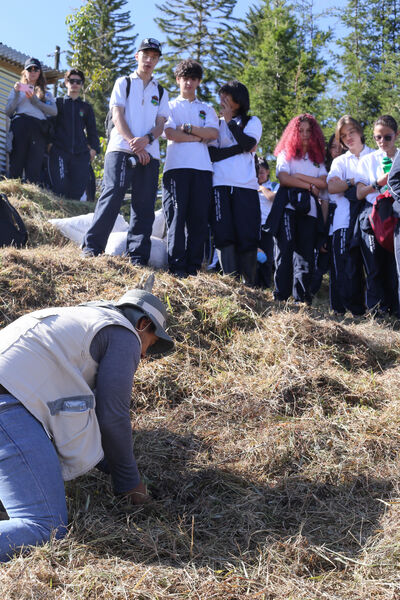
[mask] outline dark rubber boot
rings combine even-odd
[[[235,275],[237,272],[237,267],[236,250],[234,245],[230,245],[225,247],[221,249],[217,249],[217,253],[220,264],[224,275]]]
[[[255,286],[257,266],[257,249],[240,254],[239,255],[239,272],[242,277],[242,280],[244,284],[250,287],[254,287]]]

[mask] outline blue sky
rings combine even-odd
[[[65,18],[84,3],[80,0],[37,0],[27,8],[27,0],[13,0],[2,3],[2,17],[0,27],[0,41],[5,44],[19,51],[36,57],[49,66],[53,66],[54,62],[53,54],[56,45],[60,46],[62,51],[60,66],[61,71],[67,67],[66,56],[65,52],[68,48],[68,38]],[[157,0],[148,0],[142,1],[128,0],[125,10],[130,10],[132,15],[132,21],[135,25],[134,33],[138,33],[138,39],[149,36],[158,38],[162,42],[162,35],[154,22],[154,17],[160,14],[155,5]],[[238,0],[234,16],[239,17],[244,17],[249,7],[258,2],[255,0]],[[346,0],[319,0],[316,4],[319,10],[331,7],[339,7],[344,6]],[[335,22],[330,18],[326,23],[335,28]],[[164,0],[158,0],[158,4],[162,4]]]

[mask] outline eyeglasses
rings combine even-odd
[[[82,80],[81,79],[69,78],[68,80],[70,84],[76,84],[80,85],[82,84]]]
[[[384,135],[383,136],[378,134],[379,135],[374,135],[374,140],[378,142],[382,140],[382,139],[387,142],[391,141],[394,136],[394,134],[390,134]]]
[[[39,72],[40,70],[40,68],[35,66],[31,66],[27,68],[27,71],[30,72]]]

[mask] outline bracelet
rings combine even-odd
[[[192,124],[190,123],[185,123],[183,127],[184,132],[188,134],[191,134],[192,132]]]

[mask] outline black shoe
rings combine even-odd
[[[93,251],[88,248],[83,248],[81,253],[81,257],[84,258],[92,258],[97,256],[94,251]]]

